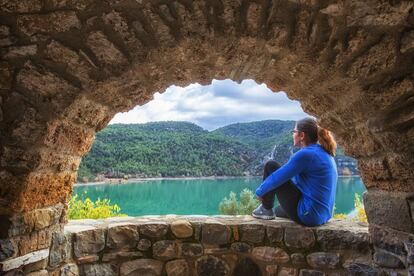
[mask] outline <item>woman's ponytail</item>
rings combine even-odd
[[[331,156],[335,156],[336,152],[337,144],[332,134],[329,130],[319,127],[318,128],[318,141],[319,143]]]

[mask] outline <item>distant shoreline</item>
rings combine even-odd
[[[104,181],[93,182],[79,183],[78,182],[73,185],[75,186],[83,186],[94,185],[117,184],[125,184],[133,182],[140,182],[160,180],[186,180],[209,179],[221,179],[244,178],[249,178],[262,177],[259,175],[257,176],[212,176],[190,177],[159,177],[139,178],[119,179],[113,178],[115,179],[108,179]],[[351,177],[360,177],[360,175],[339,175],[338,177],[340,178]]]

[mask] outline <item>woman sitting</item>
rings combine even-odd
[[[338,178],[336,165],[333,157],[336,150],[336,143],[332,135],[328,130],[318,127],[317,122],[311,118],[306,118],[297,121],[293,133],[293,145],[302,148],[293,155],[285,165],[281,166],[276,161],[270,161],[265,164],[263,181],[256,191],[256,194],[261,203],[252,213],[252,217],[263,219],[273,219],[275,216],[280,217],[289,218],[298,223],[308,226],[317,226],[325,223],[332,217],[335,199],[337,179]],[[273,211],[275,196],[277,196],[280,205]]]

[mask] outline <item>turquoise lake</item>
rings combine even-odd
[[[197,214],[200,215],[214,215],[219,214],[218,207],[223,198],[228,196],[231,191],[235,192],[238,195],[245,187],[253,191],[261,184],[261,177],[249,177],[247,178],[203,179],[182,179],[146,180],[116,184],[98,184],[76,185],[74,189],[74,194],[82,195],[86,192],[87,196],[94,201],[100,198],[109,198],[112,204],[118,204],[121,208],[121,212],[130,216],[174,214],[181,215]],[[349,213],[353,211],[355,193],[360,195],[366,190],[360,178],[358,177],[340,177],[338,183],[336,197],[336,213]]]

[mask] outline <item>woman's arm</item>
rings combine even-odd
[[[294,176],[302,172],[311,164],[313,157],[313,152],[303,149],[293,155],[289,161],[284,165],[267,177],[256,190],[256,195],[259,197],[263,197],[263,195],[272,190],[277,188],[284,183],[290,179]]]

